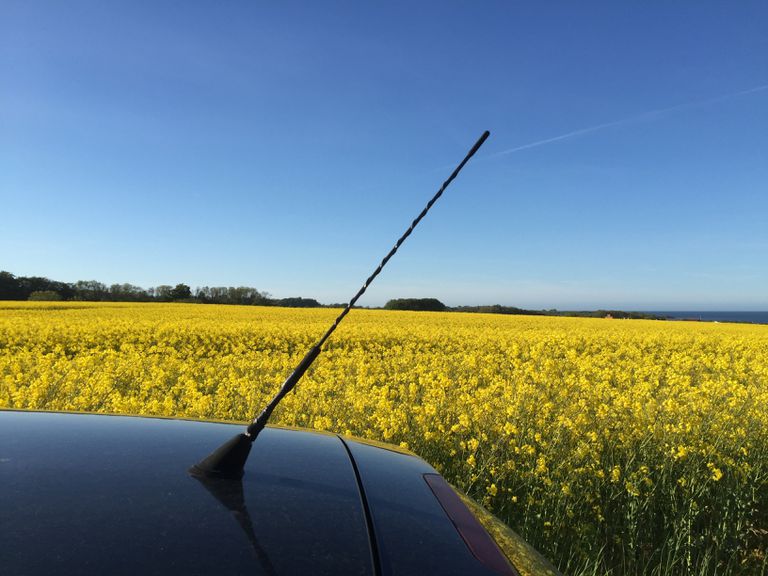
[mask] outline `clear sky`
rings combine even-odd
[[[5,0],[0,6],[0,270],[67,281],[86,279],[134,284],[249,285],[278,297],[309,296],[324,302],[347,301],[485,128],[492,136],[360,301],[377,306],[394,297],[437,297],[449,305],[498,303],[532,308],[717,309],[768,309],[768,12],[767,2],[372,2],[22,1]]]

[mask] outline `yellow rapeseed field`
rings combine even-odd
[[[512,526],[568,573],[655,574],[760,573],[768,568],[768,327],[726,324],[354,310],[333,336],[311,370],[275,412],[274,423],[315,428],[392,442],[412,449]],[[339,311],[173,304],[0,303],[0,407],[176,416],[246,421],[255,415]]]

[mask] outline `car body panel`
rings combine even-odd
[[[365,495],[369,505],[380,556],[383,575],[398,574],[408,575],[433,574],[457,575],[480,574],[491,576],[497,573],[485,567],[472,553],[447,516],[445,511],[430,489],[424,478],[424,474],[437,474],[433,468],[418,457],[393,450],[384,450],[368,443],[345,440],[358,468]]]
[[[138,574],[303,574],[366,575],[453,574],[488,576],[498,573],[477,559],[423,477],[437,472],[414,454],[397,447],[328,433],[269,426],[253,445],[242,480],[200,480],[187,473],[191,465],[243,430],[242,424],[121,416],[0,410],[0,564],[5,575]],[[536,553],[487,511],[467,506],[513,562],[509,550]],[[521,571],[524,576],[557,573],[544,571]]]
[[[492,538],[520,576],[561,576],[560,572],[544,557],[518,534],[476,502],[454,486],[455,492]],[[362,455],[361,445],[368,446],[412,458],[409,462],[415,471],[423,475],[436,471],[412,452],[402,447],[373,440],[353,437],[344,437],[346,444],[352,448],[357,456],[357,466],[362,477],[366,492],[370,494],[369,499],[381,495],[384,500],[398,496],[400,505],[404,502],[401,495],[397,494],[403,480],[399,478],[392,479],[392,467],[382,475],[377,466],[366,466],[366,460]],[[389,538],[400,539],[403,526],[393,522]],[[378,464],[391,463],[395,458],[391,455],[384,456],[379,452]],[[417,494],[424,494],[421,485],[417,481],[412,485]],[[382,479],[389,477],[390,486]],[[437,514],[435,507],[430,507],[433,514]],[[373,487],[379,483],[383,485],[378,488]],[[380,534],[378,538],[385,538],[384,534]]]
[[[366,520],[352,467],[343,444],[336,436],[268,428],[254,445],[241,487],[255,539],[245,535],[237,515],[245,511],[229,510],[198,481],[186,472],[191,464],[242,430],[242,426],[145,418],[43,413],[0,412],[0,565],[4,574],[342,574],[373,574]]]

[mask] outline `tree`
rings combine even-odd
[[[147,292],[140,287],[127,283],[122,284],[112,284],[109,289],[110,299],[116,301],[143,301],[148,299]]]
[[[192,297],[191,290],[190,286],[181,283],[178,284],[171,290],[169,295],[172,300],[178,300],[189,299]]]
[[[248,305],[269,305],[270,303],[268,294],[259,292],[256,288],[242,286],[240,287],[210,287],[206,286],[196,288],[195,293],[195,297],[202,302],[207,303],[233,304]]]
[[[76,300],[91,301],[97,301],[104,300],[108,294],[107,286],[102,283],[95,280],[86,281],[80,280],[73,285],[74,297]]]
[[[44,277],[17,277],[20,289],[20,299],[28,299],[33,292],[39,292],[51,291],[56,292],[60,295],[62,299],[67,299],[74,296],[74,291],[72,286],[66,283],[51,280]]]
[[[155,287],[152,291],[156,300],[166,302],[172,300],[171,294],[173,290],[172,286],[166,285],[162,285]]]
[[[319,307],[321,306],[317,300],[311,298],[295,297],[290,297],[273,301],[273,305],[283,307],[306,308]]]
[[[62,301],[62,296],[58,292],[50,290],[44,291],[35,291],[30,294],[28,298],[29,301]]]
[[[390,310],[434,311],[444,311],[447,307],[437,299],[433,298],[405,298],[403,299],[394,299],[390,300],[385,304],[384,308]]]
[[[12,273],[5,271],[0,271],[0,300],[18,300],[22,299],[22,291],[18,280]]]

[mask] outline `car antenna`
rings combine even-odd
[[[247,428],[245,433],[241,433],[225,443],[200,462],[191,467],[189,471],[193,476],[203,478],[240,479],[244,473],[244,466],[251,449],[252,444],[266,424],[274,409],[286,394],[290,392],[320,353],[323,345],[387,263],[465,165],[491,134],[486,130],[413,222],[382,261],[316,344],[309,351],[284,382],[277,393],[263,410]]]

